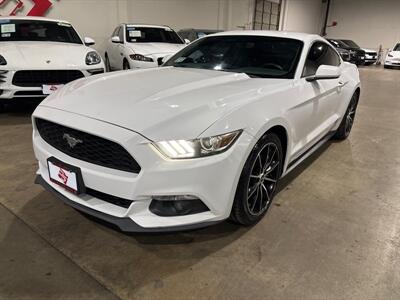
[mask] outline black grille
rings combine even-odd
[[[26,70],[24,71],[18,71],[14,74],[12,82],[14,85],[24,87],[40,87],[45,84],[65,84],[77,79],[84,77],[83,72],[76,70]]]
[[[86,194],[87,194],[94,197],[109,203],[125,208],[129,208],[133,201],[131,200],[121,198],[107,194],[103,193],[99,191],[88,188],[86,188]]]
[[[139,165],[135,160],[123,147],[116,143],[100,137],[54,123],[41,119],[35,119],[36,126],[40,135],[48,144],[62,152],[74,158],[98,165],[110,168],[133,173],[139,173],[141,169]],[[73,147],[70,146],[67,141],[67,137],[72,137],[80,141]]]

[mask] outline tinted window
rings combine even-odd
[[[329,40],[330,44],[337,48],[346,48],[349,46],[345,44],[342,41],[338,40],[329,39],[328,42]]]
[[[340,66],[340,60],[339,56],[330,46],[325,43],[321,42],[315,42],[312,46],[308,54],[304,68],[302,76],[304,77],[314,75],[320,65],[325,65]]]
[[[342,42],[343,42],[349,46],[353,48],[360,48],[354,41],[350,40],[342,40]]]
[[[393,51],[400,51],[400,44],[398,44],[394,47]]]
[[[126,36],[127,42],[136,43],[165,43],[182,44],[184,43],[180,37],[173,30],[169,28],[161,28],[143,27],[133,26],[127,25]]]
[[[196,41],[172,57],[164,66],[170,66],[186,68],[206,69],[220,71],[244,73],[254,77],[285,78],[293,78],[303,46],[303,42],[294,39],[257,36],[216,36],[214,37],[209,37]]]
[[[1,28],[1,32],[0,41],[4,42],[13,41],[26,41],[49,42],[56,42],[69,43],[82,44],[80,37],[69,23],[31,20],[11,20],[3,19],[0,24]]]

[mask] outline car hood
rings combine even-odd
[[[362,48],[362,50],[363,50],[367,53],[377,53],[377,51],[372,49]]]
[[[73,69],[79,67],[86,67],[85,61],[86,55],[89,52],[94,50],[83,45],[75,44],[52,42],[0,42],[0,52],[6,60],[10,69],[61,69]]]
[[[246,74],[184,68],[164,67],[159,68],[135,71],[116,72],[109,75],[101,75],[75,81],[43,101],[40,105],[74,113],[120,126],[139,133],[151,140],[156,141],[168,139],[191,139],[198,136],[220,118],[242,105],[259,97],[260,88],[272,93],[277,89],[282,89],[282,85],[291,84],[292,80],[284,79],[268,79],[250,78]]]
[[[173,54],[185,47],[185,44],[160,43],[127,43],[128,47],[135,53],[137,54],[148,55],[162,55]]]
[[[391,54],[393,56],[388,58],[400,58],[400,51],[391,51],[387,54]]]

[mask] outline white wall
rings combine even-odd
[[[217,29],[227,30],[245,28],[251,28],[251,18],[252,4],[254,0],[49,0],[54,4],[45,17],[67,20],[71,22],[82,36],[88,36],[94,38],[96,42],[95,48],[103,54],[105,41],[109,38],[112,32],[117,25],[123,22],[143,23],[154,24],[163,24],[168,25],[177,30],[184,28]],[[18,15],[26,15],[32,7],[29,1],[24,1],[25,7]],[[12,0],[6,7],[2,7],[0,13],[7,14],[13,7]]]
[[[249,20],[249,11],[252,0],[128,0],[127,5],[127,9],[130,22],[146,23],[153,24],[163,24],[168,25],[177,30],[185,28],[214,29],[236,29],[239,27],[248,26]]]
[[[126,8],[128,0],[51,0],[53,5],[47,14],[46,17],[58,19],[63,19],[71,22],[77,30],[83,37],[88,36],[94,38],[96,42],[95,48],[101,51],[103,48],[104,42],[109,35],[111,35],[113,29],[119,23],[127,20],[127,12]],[[19,15],[26,15],[32,6],[28,1],[23,1],[26,5],[23,11],[19,12]],[[8,7],[3,10],[8,13]]]
[[[345,38],[352,39],[358,43],[361,47],[376,49],[381,45],[385,48],[389,48],[393,47],[395,43],[400,41],[400,0],[354,0],[350,1],[346,0],[332,0],[328,24],[335,20],[339,24],[335,27],[328,28],[327,32],[329,37],[338,38]]]
[[[320,34],[323,23],[323,18],[325,10],[325,5],[323,5],[322,0],[284,0],[282,6],[281,22],[280,27],[281,30],[302,32],[309,33]]]

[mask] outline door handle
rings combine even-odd
[[[344,87],[347,83],[348,85],[348,81],[346,82],[345,82],[341,80],[339,80],[338,85],[337,87],[340,88]]]

